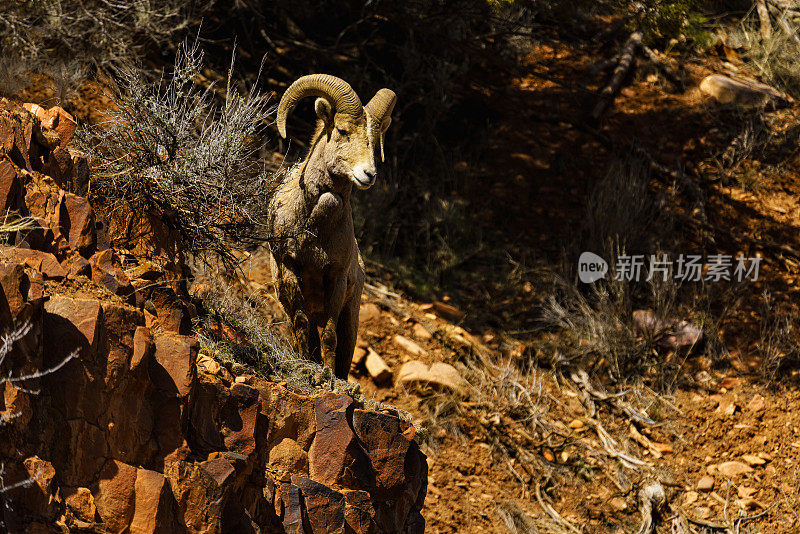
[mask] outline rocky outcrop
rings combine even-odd
[[[65,528],[92,532],[170,533],[189,532],[422,532],[425,524],[420,513],[427,489],[427,464],[414,439],[414,427],[394,413],[368,411],[350,397],[331,392],[301,393],[251,374],[236,376],[207,356],[199,354],[199,343],[191,334],[192,304],[168,283],[153,284],[165,276],[162,269],[138,257],[127,269],[119,253],[105,247],[98,237],[97,216],[77,188],[79,163],[59,165],[56,150],[69,152],[70,118],[62,111],[39,111],[40,117],[0,102],[0,203],[42,222],[43,229],[9,235],[8,245],[0,248],[0,326],[5,331],[23,323],[31,326],[2,363],[1,376],[27,374],[57,368],[55,372],[21,383],[0,383],[0,414],[14,417],[0,427],[0,462],[5,465],[4,486],[30,481],[1,494],[0,521],[11,532],[62,532]]]

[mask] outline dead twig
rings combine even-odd
[[[800,48],[800,36],[798,36],[797,31],[790,26],[786,19],[786,13],[781,11],[781,10],[770,2],[769,9],[770,13],[775,17],[777,23],[786,34],[789,37],[794,41],[796,45]]]
[[[633,150],[647,161],[653,170],[662,175],[670,178],[681,186],[688,192],[695,202],[694,211],[696,211],[697,218],[704,224],[708,224],[705,207],[706,199],[704,192],[682,169],[678,168],[673,169],[659,162],[643,147],[639,146],[635,146]]]
[[[535,491],[535,495],[538,502],[541,507],[550,518],[562,527],[577,534],[581,534],[581,530],[578,529],[564,519],[547,503],[543,500],[541,493],[541,486],[537,483]]]
[[[645,45],[642,45],[642,50],[647,57],[668,80],[672,84],[682,91],[686,88],[683,80],[666,62],[662,61],[654,51]]]
[[[765,0],[758,0],[756,4],[756,9],[759,17],[760,25],[760,31],[762,40],[766,41],[770,39],[772,33],[772,29],[769,17],[769,12]]]
[[[643,34],[635,30],[629,37],[622,49],[619,62],[613,73],[609,84],[604,87],[600,94],[600,99],[591,114],[592,118],[596,121],[600,119],[615,96],[619,91],[626,76],[631,69],[637,48],[641,45]]]
[[[656,481],[651,481],[640,490],[639,495],[642,505],[641,511],[643,520],[637,534],[652,534],[655,532],[656,520],[659,510],[666,502],[666,495],[663,486]]]

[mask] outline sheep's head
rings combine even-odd
[[[318,97],[315,103],[315,110],[321,122],[319,143],[325,143],[320,148],[328,170],[331,175],[349,179],[357,188],[366,189],[373,185],[376,178],[375,149],[379,148],[382,161],[384,156],[383,147],[384,135],[391,122],[390,116],[396,101],[396,94],[388,89],[380,89],[366,106],[362,106],[360,99],[350,85],[337,77],[321,74],[315,74],[302,77],[293,83],[284,94],[278,107],[277,124],[281,136],[286,138],[286,120],[290,112],[301,99],[311,96]]]

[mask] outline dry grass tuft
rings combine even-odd
[[[738,34],[744,44],[746,52],[744,56],[763,80],[785,91],[793,97],[800,98],[800,63],[796,60],[800,52],[800,30],[795,19],[785,18],[786,24],[774,27],[769,39],[763,39],[759,27],[758,16],[752,15],[744,20],[741,25]]]

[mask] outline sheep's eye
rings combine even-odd
[[[338,133],[343,136],[348,136],[348,131],[344,129],[341,128],[337,128]]]

